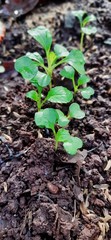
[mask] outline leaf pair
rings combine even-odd
[[[82,143],[81,139],[80,139],[76,137],[72,137],[69,133],[69,131],[63,128],[59,129],[56,133],[55,126],[56,124],[60,122],[61,124],[61,121],[63,124],[64,120],[64,113],[62,116],[61,112],[62,113],[59,109],[60,112],[59,112],[55,109],[51,108],[47,108],[43,110],[42,110],[39,112],[35,113],[35,122],[37,126],[52,129],[52,130],[54,134],[56,145],[57,146],[59,142],[63,142],[63,145],[66,151],[70,154],[72,154],[72,155],[76,153],[78,149],[82,147]],[[62,117],[63,117],[63,121],[62,121]]]
[[[60,86],[56,86],[58,87],[53,88],[50,90],[49,91],[46,97],[46,100],[54,103],[67,103],[71,101],[73,97],[73,95],[71,91],[70,92],[67,88]],[[32,90],[30,91],[25,95],[29,98],[35,101],[38,101],[39,96],[35,90]]]
[[[80,25],[82,32],[83,32],[88,35],[95,34],[97,31],[96,27],[92,27],[91,25],[89,26],[85,26],[91,22],[95,21],[96,19],[96,18],[93,14],[89,15],[87,15],[86,11],[80,10],[76,11],[72,11],[72,14],[77,17],[80,23]]]
[[[91,96],[92,95],[94,94],[94,90],[90,87],[82,88],[84,89],[79,89],[79,87],[81,87],[83,85],[87,84],[90,80],[90,78],[86,75],[82,75],[78,78],[77,83],[76,83],[74,79],[75,73],[75,71],[73,67],[69,66],[65,66],[60,72],[60,75],[68,79],[72,80],[73,85],[75,94],[78,91],[80,91],[83,98],[85,99],[89,99]]]

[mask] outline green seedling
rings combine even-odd
[[[96,27],[91,25],[89,25],[89,23],[95,21],[96,19],[96,18],[93,14],[89,15],[88,16],[86,12],[82,10],[77,10],[79,11],[72,11],[72,14],[76,17],[78,18],[80,25],[81,32],[80,43],[80,50],[83,51],[83,45],[85,33],[87,35],[95,34],[97,31]]]
[[[55,149],[57,149],[59,142],[62,142],[64,148],[68,153],[72,155],[76,153],[78,149],[82,147],[82,140],[76,137],[71,136],[68,130],[65,129],[69,123],[72,118],[76,119],[80,119],[84,118],[85,114],[77,103],[72,103],[69,107],[69,111],[66,117],[60,109],[47,108],[43,109],[44,105],[47,101],[53,103],[66,104],[72,101],[75,94],[80,91],[83,97],[88,100],[93,93],[93,89],[89,87],[83,89],[82,87],[85,83],[89,82],[89,78],[85,74],[85,68],[84,70],[85,61],[83,53],[77,49],[72,50],[69,52],[66,48],[59,44],[55,44],[53,52],[51,49],[52,47],[52,37],[50,31],[46,28],[41,26],[34,29],[27,31],[42,47],[45,52],[45,59],[37,52],[32,53],[28,52],[25,56],[18,58],[15,63],[15,69],[21,74],[24,79],[29,81],[36,89],[27,92],[26,96],[36,102],[38,112],[35,113],[35,122],[38,127],[43,128],[43,127],[51,129],[53,133],[55,141]],[[72,81],[74,93],[66,88],[62,86],[54,86],[53,81],[53,72],[55,68],[62,64],[64,64],[64,68],[61,70],[60,74],[64,77]],[[80,76],[76,82],[75,78],[75,72],[77,72]],[[44,96],[44,92],[46,93]]]
[[[24,79],[29,80],[29,81],[35,77],[38,71],[39,70],[46,74],[45,76],[46,76],[48,80],[50,79],[49,84],[51,90],[52,87],[53,73],[54,69],[61,65],[62,64],[66,64],[66,63],[70,65],[80,74],[84,74],[85,72],[84,66],[85,62],[84,57],[80,50],[75,49],[70,52],[63,46],[59,44],[55,44],[53,52],[51,49],[52,45],[52,37],[50,31],[46,28],[42,26],[38,27],[33,29],[28,31],[28,32],[42,47],[45,52],[45,59],[37,52],[32,53],[28,52],[26,55],[21,57],[16,60],[15,65],[15,69],[22,75]]]
[[[76,82],[75,77],[75,71],[73,67],[66,65],[68,66],[66,66],[60,71],[60,75],[72,81],[72,83],[74,91],[74,96],[77,92],[81,92],[82,97],[85,99],[89,99],[91,96],[92,94],[93,96],[94,92],[93,88],[90,87],[80,88],[89,82],[90,80],[90,78],[86,75],[80,75],[80,76]]]
[[[74,104],[71,104],[68,115],[67,118],[62,111],[51,108],[47,108],[36,113],[35,114],[35,121],[36,125],[42,128],[44,127],[52,130],[54,136],[55,142],[55,148],[57,151],[58,145],[58,143],[61,142],[63,143],[63,146],[67,153],[71,154],[72,155],[76,154],[77,150],[82,147],[83,143],[81,139],[80,138],[71,136],[68,130],[64,129],[64,127],[66,127],[69,122],[71,118],[75,118],[80,119],[84,117],[85,115],[83,111],[82,111],[77,103]],[[60,127],[62,127],[58,129],[60,130],[56,130],[58,125]]]

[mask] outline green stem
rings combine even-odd
[[[38,97],[37,106],[39,112],[41,109],[41,96],[42,90],[38,89],[38,93],[39,99]]]
[[[56,139],[56,132],[54,127],[52,130],[54,135],[55,141],[55,150],[57,150],[58,146],[58,141]]]
[[[53,69],[54,69],[58,66],[66,62],[64,60],[66,59],[63,59],[61,60],[57,63],[53,65]]]
[[[41,103],[41,109],[42,107],[47,100],[47,96]]]
[[[83,51],[83,44],[84,38],[84,34],[81,30],[81,34],[80,45],[80,50]]]
[[[52,74],[53,70],[49,60],[49,53],[51,52],[47,51],[46,50],[46,54],[47,62],[48,66],[46,70],[47,74],[50,76],[51,80],[50,85],[49,83],[50,90],[52,87]]]
[[[77,91],[77,86],[76,86],[74,78],[72,79],[74,91],[75,95]]]

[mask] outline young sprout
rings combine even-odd
[[[69,131],[65,129],[69,123],[72,118],[77,119],[81,119],[85,117],[85,114],[77,103],[72,103],[69,107],[69,111],[66,117],[60,109],[48,108],[42,109],[47,101],[53,103],[66,104],[72,101],[75,94],[79,91],[84,99],[89,99],[94,92],[94,90],[90,87],[82,88],[82,85],[86,84],[90,80],[88,76],[86,76],[84,67],[85,61],[83,53],[79,49],[74,49],[69,52],[66,48],[59,44],[55,44],[53,52],[51,49],[52,45],[52,37],[50,32],[46,27],[40,26],[27,32],[41,45],[45,52],[45,59],[37,52],[32,53],[28,52],[25,56],[18,58],[15,63],[15,69],[21,74],[24,79],[29,81],[36,89],[27,92],[26,96],[36,102],[38,112],[36,112],[34,117],[36,125],[41,128],[45,127],[51,129],[53,133],[55,141],[55,149],[59,148],[57,143],[62,142],[63,146],[67,153],[74,155],[77,151],[83,145],[82,141],[78,137],[74,137],[70,135]],[[73,92],[62,86],[53,86],[53,72],[56,67],[62,64],[66,66],[60,71],[60,75],[72,81],[74,92]],[[85,25],[92,19],[87,17],[83,19],[79,17],[82,23],[82,32]],[[76,81],[75,76],[75,70],[80,76]],[[46,88],[47,93],[43,94],[44,88]],[[81,45],[83,45],[83,40]],[[84,38],[84,35],[81,37]]]
[[[68,153],[72,155],[76,154],[77,150],[82,147],[83,143],[81,139],[80,138],[71,136],[68,130],[64,129],[64,128],[69,122],[71,118],[73,118],[82,119],[85,115],[83,111],[82,111],[77,103],[73,104],[72,104],[69,109],[68,117],[66,117],[62,111],[51,108],[47,108],[36,113],[35,114],[35,121],[36,125],[42,128],[44,127],[52,130],[54,136],[55,142],[55,149],[56,151],[58,147],[58,143],[61,142],[63,143],[63,146],[67,153]],[[60,130],[56,130],[57,125],[60,127],[62,127],[58,129]]]
[[[38,70],[42,71],[45,76],[49,81],[50,78],[50,80],[48,84],[51,90],[52,86],[53,74],[54,69],[58,67],[59,65],[64,64],[66,63],[70,65],[80,74],[84,74],[85,71],[84,66],[85,62],[83,54],[78,50],[73,50],[70,52],[63,46],[59,44],[55,44],[54,49],[54,51],[51,50],[52,44],[52,37],[50,31],[46,28],[42,26],[38,27],[28,31],[29,34],[41,45],[45,52],[45,60],[38,52],[30,53],[31,52],[26,53],[26,55],[21,57],[16,60],[15,65],[15,69],[22,75],[24,79],[29,80],[29,81],[35,77],[36,77]]]
[[[85,16],[87,13],[85,11],[81,10],[76,10],[78,11],[72,11],[72,14],[76,17],[78,18],[80,25],[81,32],[80,43],[80,50],[83,51],[83,45],[85,33],[87,35],[95,34],[97,31],[96,27],[94,26],[89,25],[89,23],[95,21],[96,19],[96,18],[93,14]]]
[[[82,97],[85,99],[89,99],[91,96],[92,94],[93,96],[94,92],[93,88],[89,87],[81,88],[81,86],[83,86],[89,82],[90,80],[90,78],[86,75],[80,75],[80,76],[76,82],[75,77],[75,71],[73,67],[66,65],[68,66],[66,66],[60,71],[60,75],[72,81],[72,83],[74,91],[74,96],[77,92],[81,92]]]

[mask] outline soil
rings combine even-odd
[[[6,35],[0,47],[0,59],[5,67],[5,73],[0,74],[0,124],[1,128],[0,133],[0,240],[60,240],[111,240],[111,117],[111,45],[104,42],[111,37],[111,2],[106,0],[97,1],[87,0],[78,1],[74,0],[73,1],[51,2],[43,6],[36,6],[33,11],[16,19],[2,17],[6,28]],[[95,93],[91,100],[85,101],[78,96],[77,101],[81,104],[81,108],[85,110],[86,116],[82,121],[73,120],[70,124],[69,129],[72,135],[80,136],[84,142],[83,148],[76,156],[70,157],[64,151],[61,144],[56,152],[54,149],[54,141],[51,133],[48,129],[40,130],[36,127],[33,119],[36,108],[33,102],[25,98],[26,92],[32,88],[29,83],[25,83],[19,74],[15,71],[13,67],[15,59],[29,51],[41,50],[40,46],[27,34],[27,29],[40,25],[45,25],[50,29],[53,35],[54,42],[60,43],[69,48],[78,47],[80,33],[77,29],[77,23],[73,24],[71,28],[67,28],[66,19],[71,17],[68,10],[83,9],[96,15],[97,19],[95,24],[98,30],[95,36],[85,38],[85,47],[84,51],[86,60],[86,70],[91,79],[90,86],[94,87]],[[54,74],[58,75],[59,70]]]

